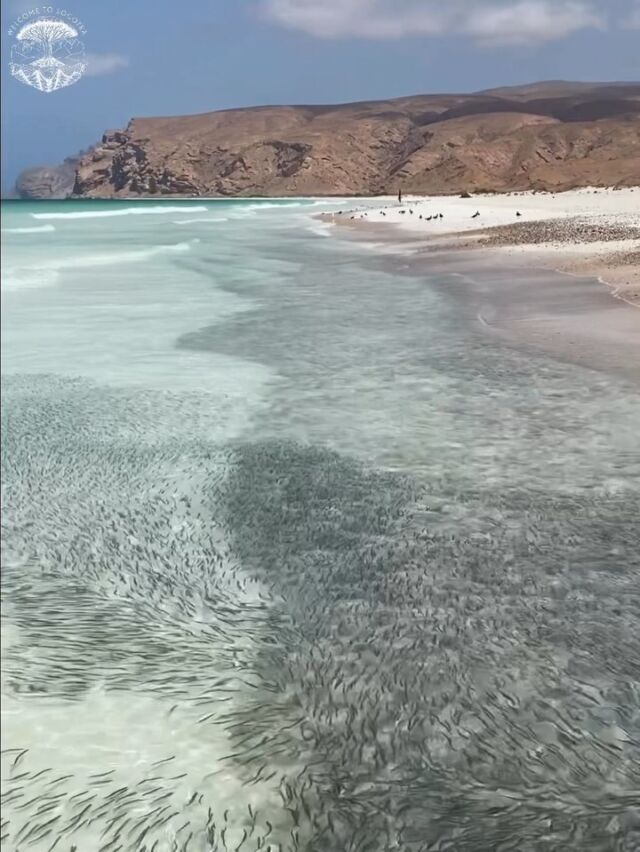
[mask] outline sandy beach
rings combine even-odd
[[[600,189],[588,188],[561,193],[521,192],[495,195],[485,194],[468,197],[438,196],[423,198],[407,196],[400,205],[396,199],[383,199],[379,208],[354,207],[323,217],[326,221],[358,227],[368,223],[394,225],[408,240],[424,239],[425,249],[436,251],[444,248],[485,249],[489,247],[509,258],[510,262],[598,278],[612,287],[614,294],[628,302],[640,305],[640,187],[621,189]]]
[[[386,257],[383,262],[397,274],[448,276],[448,291],[463,304],[473,325],[487,333],[563,360],[640,382],[640,315],[628,306],[640,307],[640,188],[619,190],[587,189],[555,194],[533,192],[459,197],[404,198],[401,206],[396,199],[385,198],[377,207],[357,205],[323,217],[324,221],[347,227],[340,231],[356,239],[375,243]]]

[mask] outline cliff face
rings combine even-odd
[[[22,172],[16,181],[15,192],[18,197],[28,199],[39,199],[43,198],[60,199],[69,197],[73,190],[75,179],[75,163],[66,162],[59,166],[45,167],[33,167]]]
[[[74,195],[100,197],[167,195],[246,196],[349,195],[404,192],[427,193],[529,189],[561,190],[583,185],[631,185],[640,182],[640,84],[573,84],[551,83],[465,95],[416,96],[386,101],[331,106],[261,107],[181,117],[132,119],[126,129],[105,133],[102,142],[77,164]]]
[[[62,199],[70,197],[73,192],[76,175],[76,169],[82,157],[86,156],[92,148],[67,158],[60,164],[55,166],[37,166],[22,171],[18,177],[15,184],[14,195],[19,198],[28,199]]]

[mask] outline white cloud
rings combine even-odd
[[[374,38],[397,38],[412,33],[429,34],[442,32],[445,24],[447,13],[435,3],[401,2],[385,4],[379,0],[263,0],[262,6],[269,17],[281,24],[320,37],[356,36]]]
[[[491,5],[481,10],[474,10],[465,22],[464,31],[480,39],[492,43],[520,43],[548,41],[562,38],[577,30],[589,28],[600,28],[604,26],[604,20],[584,2],[546,2],[542,0],[523,0],[506,6]]]
[[[640,29],[640,0],[637,0],[632,6],[628,16],[623,20],[622,24],[623,28],[630,29]]]
[[[96,54],[94,53],[87,53],[85,59],[87,66],[85,73],[88,76],[101,76],[111,74],[128,66],[129,62],[128,58],[122,55],[113,53]]]
[[[262,11],[272,20],[284,26],[324,38],[353,37],[390,39],[413,35],[464,34],[486,43],[523,43],[549,41],[562,38],[577,30],[604,26],[604,19],[587,0],[476,0],[261,0]]]

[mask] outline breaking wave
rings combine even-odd
[[[188,252],[191,248],[191,244],[199,241],[195,239],[188,242],[157,246],[147,249],[134,250],[107,254],[92,254],[81,256],[51,259],[45,263],[22,266],[7,267],[2,278],[2,289],[6,291],[22,289],[34,289],[53,285],[58,281],[60,270],[88,268],[124,264],[143,261],[164,254]]]
[[[39,233],[52,232],[56,230],[54,225],[48,224],[47,225],[30,227],[6,228],[2,228],[2,233],[19,234],[26,234]]]
[[[174,220],[172,224],[183,225],[201,223],[221,222],[225,222],[229,221],[228,217],[201,217],[199,218],[194,218],[182,220]]]
[[[142,205],[138,207],[134,207],[115,210],[75,211],[68,212],[36,213],[31,214],[32,218],[43,220],[58,220],[85,219],[119,217],[131,215],[161,215],[188,212],[205,212],[209,209],[203,205],[193,206],[148,206]]]

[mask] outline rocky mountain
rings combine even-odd
[[[166,195],[241,196],[341,195],[395,193],[401,186],[406,193],[442,193],[463,191],[561,190],[583,185],[632,185],[640,183],[640,83],[581,83],[547,82],[468,94],[419,95],[390,100],[326,106],[280,106],[237,109],[190,116],[133,119],[125,129],[106,132],[101,143],[78,161],[73,192],[76,196],[109,197]]]
[[[19,198],[32,199],[48,198],[55,199],[68,197],[72,192],[74,188],[76,161],[65,161],[61,166],[49,166],[35,167],[22,171],[16,182],[15,193]]]
[[[28,199],[40,199],[44,198],[61,199],[71,196],[75,184],[76,172],[80,159],[87,154],[87,149],[74,156],[66,158],[63,163],[57,166],[40,166],[27,169],[21,172],[16,181],[13,197]]]

